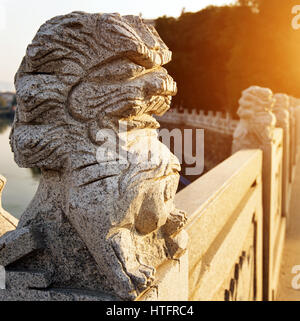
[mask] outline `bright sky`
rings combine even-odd
[[[234,2],[233,0],[132,0],[0,0],[0,90],[12,90],[13,78],[24,55],[27,46],[32,40],[40,25],[49,19],[57,15],[64,14],[74,11],[99,12],[118,12],[121,14],[133,14],[138,15],[140,12],[144,18],[155,18],[164,15],[172,16],[176,17],[180,15],[182,9],[184,6],[186,11],[197,11],[209,5],[222,5]],[[8,83],[7,87],[4,83]]]

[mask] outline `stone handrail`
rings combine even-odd
[[[262,213],[261,185],[262,153],[258,150],[238,152],[185,188],[176,195],[175,203],[187,212],[189,220],[186,229],[189,235],[189,300],[262,300]]]
[[[297,156],[297,146],[299,142],[299,107],[295,104],[289,108],[287,124],[283,122],[284,112],[284,103],[281,99],[282,93],[274,96],[277,105],[273,109],[277,118],[277,122],[272,114],[273,100],[270,100],[270,111],[265,111],[267,100],[262,110],[259,110],[259,99],[252,111],[253,115],[249,123],[241,121],[239,127],[235,126],[236,130],[233,146],[233,151],[245,148],[260,148],[263,152],[263,164],[262,168],[263,188],[263,232],[262,236],[263,250],[263,274],[261,287],[263,291],[262,297],[266,300],[274,300],[276,294],[288,215],[292,183],[294,175]],[[204,299],[215,298],[222,299],[223,292],[211,294],[218,290],[216,286],[212,287],[210,292],[208,292],[205,275],[210,274],[203,267],[206,261],[205,242],[201,236],[201,225],[195,227],[197,219],[208,229],[209,233],[202,233],[205,238],[213,237],[212,242],[217,242],[217,237],[213,232],[214,227],[208,223],[203,224],[210,210],[200,206],[191,209],[189,203],[184,208],[184,199],[195,200],[192,204],[202,202],[191,192],[203,189],[200,184],[201,178],[179,193],[176,199],[180,199],[179,203],[190,215],[197,210],[193,217],[197,217],[187,227],[192,242],[189,248],[190,254],[189,261],[190,299]],[[223,163],[203,176],[203,182],[207,180],[202,186],[213,186],[217,178],[216,171],[222,169],[219,174],[229,171],[226,166],[230,164],[231,159],[228,159]],[[175,111],[166,114],[167,121],[177,121],[189,126],[189,112],[180,113]],[[264,94],[268,100],[272,92],[256,87],[250,87],[249,93],[260,95],[261,100]],[[204,203],[209,201],[212,197],[212,202],[218,202],[217,192],[209,190],[209,196],[205,192],[206,199]],[[204,250],[193,252],[193,247],[197,248],[196,238],[200,239],[199,244]],[[240,101],[240,106],[247,100],[248,92],[246,90]],[[209,266],[208,271],[213,270],[212,265],[207,263]],[[214,269],[214,277],[219,274]],[[213,128],[211,124],[205,128]],[[240,116],[243,113],[240,107]],[[226,277],[224,270],[222,276]],[[247,101],[245,108],[249,106]],[[214,258],[215,252],[210,258]],[[231,197],[236,194],[231,193]],[[224,204],[228,205],[224,199]],[[218,205],[214,209],[218,209]]]

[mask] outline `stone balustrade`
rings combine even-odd
[[[258,148],[263,151],[263,169],[262,173],[263,183],[263,253],[264,260],[263,265],[263,298],[266,300],[274,300],[276,297],[281,261],[287,223],[289,215],[289,207],[291,192],[291,185],[295,168],[297,156],[296,132],[297,120],[294,115],[294,107],[290,104],[290,100],[286,95],[280,94],[273,94],[270,89],[254,86],[245,90],[242,94],[238,111],[240,118],[240,122],[234,134],[233,147],[233,152],[241,149]]]
[[[247,150],[238,152],[185,188],[176,195],[175,203],[188,213],[188,223],[186,228],[190,241],[188,250],[189,256],[189,300],[262,300],[262,182],[261,178],[262,170],[262,153],[258,150]]]
[[[259,120],[260,111],[255,111],[252,117],[258,117],[250,125],[242,121],[242,127],[237,125],[233,145],[233,155],[177,194],[175,198],[175,206],[187,212],[188,222],[185,229],[190,239],[188,250],[178,261],[166,261],[157,271],[153,285],[139,296],[136,300],[263,300],[271,300],[275,298],[286,225],[286,214],[281,204],[286,190],[281,187],[290,180],[289,171],[281,171],[290,164],[284,156],[288,151],[287,146],[294,147],[293,143],[287,144],[286,140],[292,140],[296,137],[289,137],[289,131],[280,118],[276,125],[283,128],[276,128],[272,117],[264,117],[264,123]],[[105,294],[81,296],[77,293],[62,293],[53,289],[47,298],[41,297],[39,291],[35,289],[34,298],[44,300],[55,300],[59,298],[65,300],[107,300],[115,298]],[[18,222],[2,209],[1,229],[13,230]],[[275,95],[274,107],[270,99],[270,110],[278,119],[281,114],[276,109],[286,109],[280,96]],[[8,282],[20,281],[20,277],[8,271],[7,276]],[[6,294],[4,289],[2,293],[2,300],[11,299]],[[25,293],[16,299],[29,299]],[[299,125],[299,118],[295,117],[295,126]],[[258,130],[263,123],[265,132]],[[170,288],[175,279],[177,283],[175,287]]]
[[[299,100],[278,94],[274,96],[270,89],[253,86],[243,91],[239,104],[239,122],[228,115],[171,110],[164,115],[170,106],[171,98],[176,92],[176,84],[162,66],[171,59],[171,53],[155,31],[139,17],[114,14],[90,14],[75,12],[68,15],[56,17],[46,22],[39,30],[27,52],[15,78],[18,104],[10,140],[16,162],[23,167],[39,167],[42,173],[38,192],[18,222],[0,206],[0,301],[15,300],[39,300],[43,301],[124,300],[148,301],[155,300],[273,300],[276,296],[281,256],[289,211],[289,195],[298,153],[300,125]],[[179,161],[159,140],[156,130],[158,126],[157,120],[212,130],[233,135],[232,155],[214,168],[177,193]],[[0,196],[6,180],[0,176]],[[112,146],[119,149],[118,159],[114,158]],[[106,141],[110,142],[108,150],[102,151]]]
[[[293,178],[289,173],[294,173],[298,149],[297,135],[299,128],[299,116],[297,104],[291,107],[288,97],[282,94],[274,94],[268,89],[257,87],[251,87],[241,96],[239,114],[241,119],[235,130],[233,145],[233,151],[234,155],[226,160],[177,194],[175,200],[177,204],[189,214],[189,223],[186,228],[191,240],[189,250],[189,300],[195,300],[261,300],[274,300],[276,296],[282,254],[289,210],[290,195]],[[234,262],[239,257],[249,257],[249,251],[243,250],[243,255],[231,245],[229,254],[222,252],[222,246],[226,248],[227,240],[230,236],[230,231],[224,232],[226,224],[231,224],[232,230],[235,223],[233,219],[228,223],[229,217],[235,213],[235,206],[240,205],[237,216],[242,215],[243,207],[247,201],[241,205],[237,202],[243,199],[247,186],[254,188],[259,187],[259,178],[253,184],[253,179],[248,176],[249,169],[235,163],[237,161],[234,156],[242,162],[241,150],[245,153],[250,152],[249,148],[255,150],[260,149],[263,153],[262,167],[257,167],[250,170],[253,176],[257,170],[262,176],[262,199],[257,199],[257,207],[262,206],[262,224],[256,225],[255,238],[261,240],[255,248],[261,246],[260,261],[263,275],[245,268],[251,276],[240,272],[240,265]],[[185,113],[169,112],[171,121],[183,122],[184,117],[177,116]],[[230,192],[233,179],[230,175],[237,179],[241,176],[237,189]],[[240,231],[251,227],[249,223],[239,227]],[[233,278],[229,276],[234,266],[236,271]],[[239,281],[240,274],[248,282]],[[250,94],[253,105],[248,104]],[[253,279],[258,280],[258,284],[253,284]],[[240,232],[239,237],[248,234]],[[252,297],[254,288],[258,289]],[[222,192],[228,198],[222,198]],[[256,210],[258,217],[261,210]],[[227,285],[230,278],[230,286]]]

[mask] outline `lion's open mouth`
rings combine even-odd
[[[171,100],[172,97],[170,96],[164,95],[160,95],[158,96],[154,96],[151,100],[147,107],[143,111],[143,113],[152,114],[158,115],[158,116],[163,114],[170,108]]]
[[[152,115],[161,115],[165,113],[170,107],[171,100],[171,96],[160,95],[152,98],[150,102],[142,108],[133,110],[135,113],[131,115],[121,119],[121,120],[127,124],[127,129],[140,128],[153,128],[155,129],[160,127],[159,123],[156,120]]]

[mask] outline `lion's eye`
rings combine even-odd
[[[129,79],[140,75],[145,72],[146,68],[135,63],[125,58],[121,59],[118,59],[106,65],[97,67],[89,73],[88,80],[102,83],[119,80],[125,79]]]

